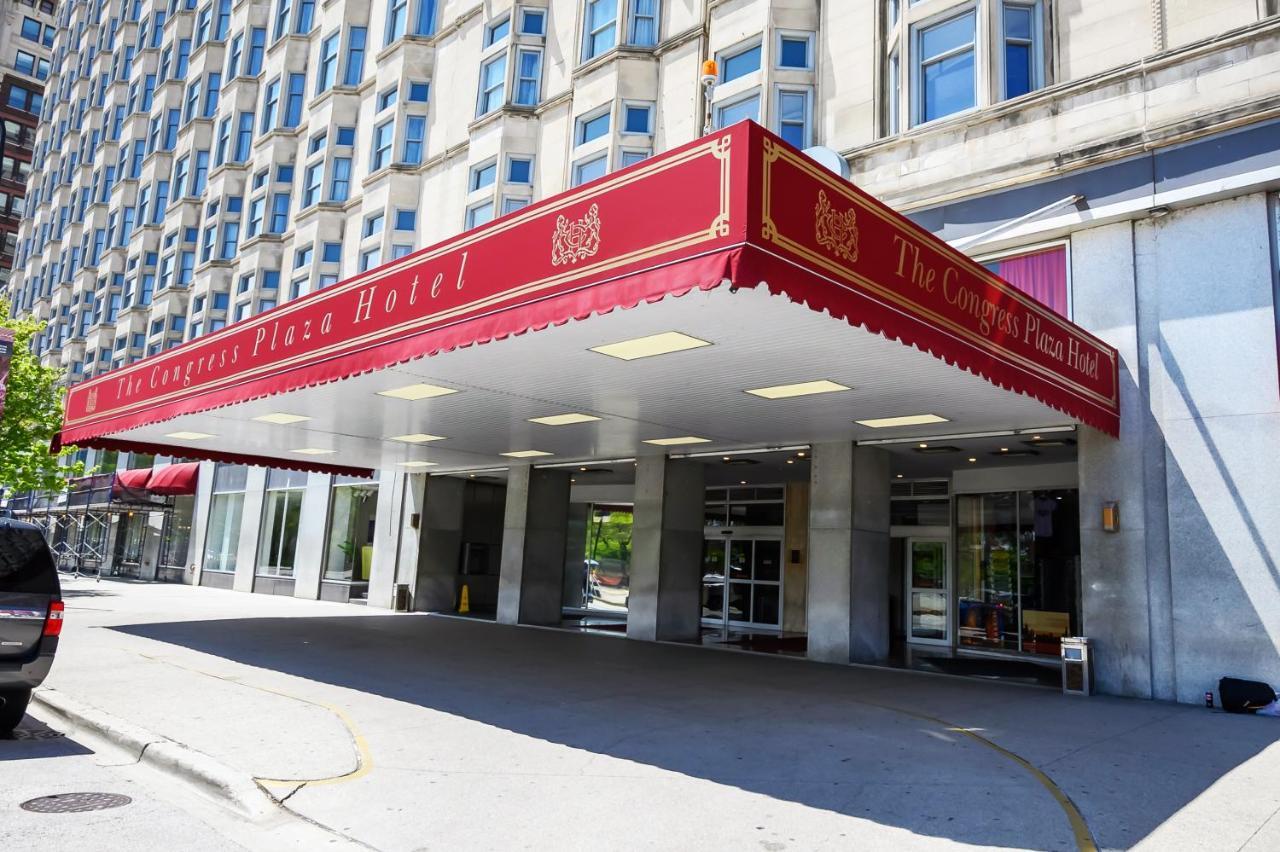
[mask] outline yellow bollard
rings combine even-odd
[[[469,614],[470,610],[469,605],[469,592],[467,584],[463,584],[460,591],[458,611],[459,614]]]

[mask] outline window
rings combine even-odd
[[[295,251],[295,259],[294,268],[297,269],[310,265],[313,255],[313,245],[309,244]]]
[[[207,77],[206,84],[203,117],[208,118],[212,117],[216,111],[219,97],[221,77],[221,72],[210,72]]]
[[[386,32],[384,44],[389,45],[405,35],[408,13],[408,0],[390,0],[387,16]]]
[[[1039,56],[1039,39],[1035,37],[1039,30],[1038,17],[1039,7],[1007,2],[1002,4],[1004,45],[1003,66],[1003,98],[1014,98],[1039,88],[1042,84],[1039,73],[1043,63]]]
[[[393,244],[391,248],[391,259],[394,260],[405,257],[412,253],[413,249],[412,245],[406,244]]]
[[[399,209],[396,211],[395,224],[395,230],[412,231],[416,228],[416,211],[408,209]]]
[[[380,112],[391,107],[396,103],[398,91],[398,87],[393,87],[384,91],[378,95],[377,107],[377,111]]]
[[[779,36],[777,66],[783,69],[811,70],[813,66],[810,59],[812,39],[810,35],[802,35],[782,34]]]
[[[658,39],[658,6],[659,0],[631,0],[630,41],[632,45],[647,47],[656,46]]]
[[[338,263],[341,259],[341,243],[331,242],[325,242],[322,248],[322,262],[329,263]]]
[[[426,120],[424,116],[407,115],[405,119],[405,126],[404,141],[401,161],[407,164],[418,165],[422,163],[424,149]]]
[[[597,157],[574,164],[573,185],[578,186],[605,175],[607,168],[607,155],[601,155]]]
[[[510,17],[506,16],[499,20],[490,24],[486,27],[485,38],[485,47],[493,46],[506,38],[510,32]]]
[[[466,214],[466,228],[469,229],[488,223],[494,218],[494,204],[491,200],[469,207]]]
[[[272,196],[272,208],[269,233],[281,234],[288,230],[290,199],[289,193],[277,193]]]
[[[507,57],[505,53],[482,65],[480,75],[480,91],[477,112],[477,116],[484,115],[495,110],[501,106],[504,100],[504,95]]]
[[[288,96],[286,107],[284,126],[288,128],[296,127],[300,123],[302,113],[305,81],[305,73],[289,73]]]
[[[407,101],[413,103],[427,103],[429,95],[429,83],[425,82],[410,82],[408,88]]]
[[[586,0],[585,28],[582,60],[589,60],[613,48],[616,44],[617,0]]]
[[[521,18],[520,33],[526,35],[533,35],[540,36],[545,35],[545,11],[541,9],[523,9],[521,12]]]
[[[363,70],[367,33],[367,29],[363,27],[351,27],[348,32],[345,75],[343,79],[344,85],[355,86],[359,84],[363,76]]]
[[[222,242],[220,256],[221,260],[229,260],[234,258],[237,250],[240,224],[239,221],[226,221],[222,223]]]
[[[759,94],[754,94],[749,97],[716,107],[716,127],[723,128],[744,120],[759,121]]]
[[[991,271],[1019,290],[1036,299],[1060,315],[1067,317],[1069,312],[1068,275],[1067,251],[1064,245],[980,261]]]
[[[721,83],[731,82],[761,69],[761,47],[758,43],[752,46],[724,56],[721,60]]]
[[[377,126],[374,131],[374,146],[371,161],[371,172],[380,170],[390,165],[392,156],[392,146],[394,135],[394,118]]]
[[[307,474],[299,472],[273,469],[269,471],[259,552],[258,573],[269,576],[293,577],[301,511]]]
[[[324,160],[308,166],[304,174],[304,183],[301,207],[306,208],[312,206],[320,201],[320,196],[323,180]]]
[[[301,0],[299,5],[295,30],[296,34],[306,34],[310,32],[313,26],[315,6],[315,0]]]
[[[487,164],[473,167],[471,174],[469,190],[473,192],[487,187],[493,185],[496,179],[496,175],[497,167],[496,163],[492,162]]]
[[[329,197],[331,201],[342,202],[348,200],[351,172],[351,158],[334,158]]]
[[[508,161],[508,168],[507,181],[511,183],[526,184],[532,183],[532,160],[522,157],[510,157]]]
[[[610,124],[610,113],[606,111],[593,116],[578,118],[575,145],[581,145],[602,137],[608,133]]]
[[[350,146],[354,145],[355,139],[355,127],[338,127],[336,135],[336,145],[343,146]]]
[[[323,40],[321,44],[319,67],[317,73],[316,95],[320,94],[332,88],[336,81],[337,67],[337,59],[340,37],[340,33],[335,32]]]
[[[914,88],[917,93],[915,110],[916,120],[921,123],[930,121],[971,108],[976,105],[975,44],[975,12],[970,11],[947,21],[918,30],[914,44],[918,61],[914,70]]]
[[[280,86],[281,82],[280,78],[276,78],[268,83],[264,95],[263,109],[260,130],[261,135],[268,133],[277,126]]]
[[[363,252],[360,256],[359,271],[363,272],[381,265],[381,248],[373,248]]]
[[[385,214],[380,212],[370,216],[365,219],[362,234],[365,238],[378,235],[383,231],[385,219]]]
[[[261,232],[264,220],[266,195],[261,195],[251,200],[249,210],[246,238],[252,238],[256,236]]]
[[[807,91],[801,91],[781,89],[778,92],[778,112],[776,132],[786,141],[797,148],[803,149],[810,146],[809,116],[809,95]]]
[[[280,39],[286,32],[290,14],[290,0],[277,0],[277,10],[273,35],[273,39]]]
[[[625,104],[624,109],[624,122],[623,133],[652,134],[652,105]]]
[[[241,527],[247,469],[243,467],[219,464],[214,475],[213,489],[203,566],[204,571],[230,573],[235,571]],[[201,323],[192,323],[192,340],[200,335]]]
[[[416,0],[415,35],[430,36],[435,33],[436,11],[437,0]]]
[[[247,76],[256,76],[261,73],[266,39],[266,28],[252,28],[250,34],[250,48],[247,67],[245,72]]]
[[[634,165],[646,159],[651,156],[651,152],[647,150],[629,149],[622,149],[619,167],[624,168]]]
[[[308,151],[308,155],[315,154],[324,148],[327,143],[327,135],[324,131],[314,136],[309,140]]]
[[[517,74],[514,103],[532,107],[538,103],[540,96],[540,78],[542,55],[541,50],[527,49],[520,49],[518,53],[517,66]]]
[[[531,202],[529,198],[521,197],[507,197],[503,199],[502,215],[506,215],[512,213],[529,205]]]
[[[234,161],[239,162],[246,162],[249,157],[252,139],[254,117],[252,112],[241,112],[239,116]]]
[[[41,37],[42,27],[39,21],[28,17],[24,17],[21,28],[21,36],[26,39],[37,43],[41,43]]]

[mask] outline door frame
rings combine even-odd
[[[903,561],[903,574],[904,594],[903,598],[904,618],[903,623],[905,640],[908,644],[952,647],[954,642],[955,606],[954,583],[954,571],[950,529],[943,527],[922,527],[913,528],[912,533],[902,537],[904,544]],[[946,598],[944,610],[945,626],[944,637],[939,639],[913,637],[912,632],[912,593],[914,588],[912,584],[912,544],[917,541],[938,542],[942,544],[945,559],[943,592]]]
[[[784,527],[705,527],[704,546],[706,542],[714,542],[725,547],[725,572],[722,596],[722,616],[718,618],[700,618],[701,625],[711,627],[718,627],[725,630],[732,629],[781,632],[785,597],[785,540]],[[777,541],[779,545],[778,622],[775,626],[751,622],[730,620],[728,612],[729,586],[732,581],[729,575],[729,551],[733,541],[749,540],[753,542],[752,558],[754,567],[754,542],[760,540]],[[756,581],[752,580],[748,583],[754,587]],[[767,581],[763,581],[762,585],[773,585]]]

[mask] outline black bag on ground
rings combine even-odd
[[[1251,713],[1275,701],[1277,696],[1274,690],[1265,683],[1228,677],[1219,680],[1219,694],[1222,708],[1227,712],[1238,713]]]

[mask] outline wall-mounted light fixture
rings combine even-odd
[[[1102,504],[1102,530],[1113,533],[1119,531],[1120,525],[1119,505],[1117,501],[1109,501]]]

